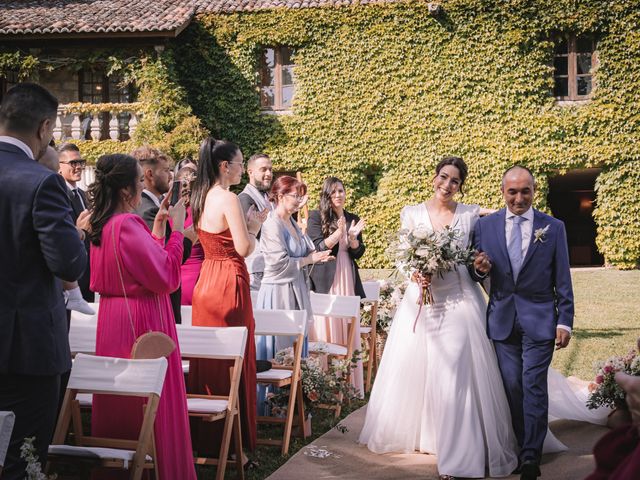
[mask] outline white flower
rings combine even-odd
[[[418,247],[415,252],[416,255],[420,257],[426,257],[429,255],[430,251],[430,249],[426,247]]]
[[[546,225],[544,228],[540,228],[535,230],[534,233],[534,243],[539,242],[544,243],[546,240],[546,235],[549,229],[550,225]]]
[[[412,232],[413,236],[418,239],[425,239],[428,237],[429,233],[428,229],[424,226],[417,226]]]

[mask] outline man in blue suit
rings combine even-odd
[[[60,374],[71,369],[65,307],[60,280],[75,281],[82,275],[87,263],[87,255],[79,233],[71,219],[71,210],[63,178],[35,161],[45,153],[51,139],[57,113],[58,102],[47,90],[35,84],[23,83],[12,88],[3,98],[0,108],[0,229],[0,410],[14,411],[16,417],[2,479],[24,479],[26,466],[20,459],[20,447],[25,437],[35,436],[35,446],[41,462],[46,462],[47,450],[53,432],[58,404]]]
[[[540,474],[539,464],[544,440],[547,432],[548,412],[547,374],[555,345],[557,349],[566,347],[569,343],[574,314],[574,305],[565,227],[562,222],[531,207],[535,191],[535,182],[531,171],[524,167],[516,166],[505,171],[502,182],[502,192],[507,208],[479,220],[474,229],[474,244],[478,251],[487,253],[491,264],[474,272],[477,281],[487,274],[490,278],[490,289],[487,313],[487,330],[489,338],[493,340],[502,377],[510,407],[513,425],[520,448],[520,471],[522,480],[535,480]]]

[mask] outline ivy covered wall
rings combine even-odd
[[[434,18],[428,14],[426,3],[417,1],[389,4],[335,8],[288,9],[221,15],[202,15],[175,41],[172,50],[177,78],[194,113],[213,134],[237,142],[247,156],[261,149],[271,155],[278,170],[302,170],[311,191],[311,204],[314,208],[323,177],[330,174],[342,177],[348,189],[350,208],[367,219],[365,267],[387,265],[384,250],[389,233],[397,230],[401,206],[429,198],[433,166],[445,153],[463,156],[471,169],[463,201],[498,208],[503,204],[499,188],[502,171],[514,163],[525,164],[536,173],[539,188],[535,206],[546,210],[547,177],[577,168],[602,167],[597,184],[597,244],[607,261],[624,268],[635,267],[640,257],[640,174],[640,10],[638,1],[503,0],[443,0],[444,14]],[[552,35],[557,32],[598,34],[597,84],[591,102],[577,107],[558,107],[552,97]],[[296,94],[291,116],[260,114],[256,84],[260,46],[285,45],[295,47]]]

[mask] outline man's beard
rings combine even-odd
[[[261,192],[264,193],[268,193],[270,189],[271,185],[271,181],[267,182],[260,182],[256,181],[255,187]]]

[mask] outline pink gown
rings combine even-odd
[[[203,261],[205,256],[201,242],[197,242],[193,244],[190,256],[181,267],[181,275],[182,279],[181,292],[181,305],[192,305],[193,293],[194,289],[199,277]],[[187,210],[187,216],[185,220],[185,229],[192,225],[193,218],[190,206]]]
[[[161,331],[177,342],[176,329],[168,294],[178,287],[180,280],[180,266],[183,249],[183,235],[173,231],[165,247],[164,241],[153,237],[142,219],[134,214],[119,214],[112,217],[104,226],[100,246],[91,245],[91,290],[100,293],[96,349],[97,355],[128,358],[135,338],[149,331]],[[155,422],[155,438],[160,479],[196,479],[187,412],[185,387],[179,348],[168,357],[168,367]],[[119,398],[96,395],[93,401],[92,416],[92,433],[97,436],[109,435],[129,439],[137,438],[142,420],[142,400],[133,397]],[[104,478],[119,478],[118,472],[105,472]]]

